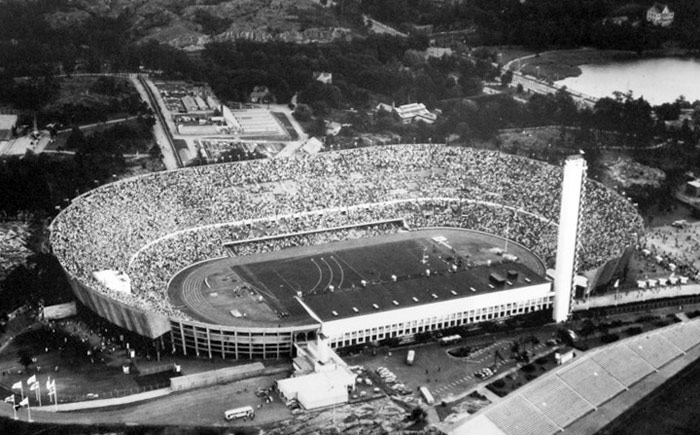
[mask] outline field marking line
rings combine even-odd
[[[338,288],[341,288],[342,285],[344,280],[344,271],[342,267],[342,266],[332,254],[330,258],[331,258],[337,265],[340,271],[340,281],[338,285]]]
[[[362,274],[358,271],[351,265],[339,255],[338,254],[338,259],[344,263],[346,265],[362,279],[365,280],[367,280],[367,278]]]
[[[330,278],[325,288],[329,288],[329,287],[332,283],[334,275],[332,269],[331,265],[326,261],[324,257],[320,257],[321,261],[328,267],[330,274]]]
[[[309,293],[312,293],[322,281],[323,275],[322,271],[319,265],[316,263],[314,258],[313,257],[309,260],[316,266],[317,270],[318,268],[319,278],[317,282],[312,289],[309,290]]]
[[[299,285],[298,287],[297,285],[295,290],[295,286],[293,285],[288,281],[281,275],[275,270],[273,268],[274,273],[286,284],[293,290],[297,291],[301,290],[300,289]]]

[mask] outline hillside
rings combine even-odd
[[[92,17],[126,17],[135,38],[139,41],[152,39],[178,48],[199,49],[207,42],[233,40],[241,38],[259,41],[320,42],[346,37],[350,32],[349,26],[358,27],[338,19],[333,9],[324,7],[312,0],[64,0],[55,2],[51,11],[44,14],[43,18],[55,29],[66,29],[82,23]]]

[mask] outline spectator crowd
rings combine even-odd
[[[320,244],[348,238],[371,237],[401,229],[394,221],[402,220],[408,229],[444,226],[474,229],[505,236],[533,250],[551,268],[554,262],[562,176],[561,168],[547,163],[486,150],[428,144],[360,148],[314,155],[204,166],[146,175],[105,185],[78,198],[52,222],[51,240],[54,253],[68,272],[83,283],[118,300],[143,309],[181,318],[187,317],[168,302],[167,282],[178,270],[197,261],[231,254],[224,245],[229,242],[255,240],[250,243],[235,243],[235,255],[246,255],[308,244]],[[580,226],[579,270],[591,270],[622,254],[643,230],[643,221],[629,200],[593,181],[587,179]],[[98,282],[92,273],[108,269],[125,271],[132,283],[132,294],[113,291]]]

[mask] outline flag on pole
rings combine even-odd
[[[50,376],[49,376],[46,382],[46,387],[47,389],[51,389],[52,382]],[[55,384],[55,379],[53,382],[54,386]]]
[[[37,382],[36,375],[32,375],[27,381],[27,384],[31,384],[30,385]]]
[[[38,389],[39,388],[39,384],[36,382],[34,383],[32,383],[29,388],[32,391],[34,391]]]
[[[22,382],[20,381],[12,385],[12,389],[22,389]]]
[[[22,406],[28,406],[29,404],[28,397],[26,397],[17,405]]]
[[[56,393],[56,387],[55,380],[54,380],[49,383],[47,380],[47,384],[48,394],[49,396],[57,394]]]
[[[4,400],[5,403],[14,403],[15,399],[14,393],[13,395],[6,397]]]

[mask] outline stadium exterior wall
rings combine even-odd
[[[552,306],[554,295],[551,288],[551,281],[531,286],[470,296],[455,300],[451,300],[351,317],[323,322],[322,333],[328,337],[331,347],[336,348],[417,333],[518,315],[545,309]]]
[[[81,303],[105,319],[123,328],[137,333],[143,336],[153,339],[161,336],[170,330],[170,324],[168,318],[162,315],[150,312],[146,312],[138,308],[132,307],[108,297],[84,284],[66,272],[66,275],[74,293]]]
[[[216,357],[236,359],[276,359],[293,356],[294,344],[299,339],[304,341],[315,336],[321,325],[315,324],[294,326],[258,327],[223,326],[176,319],[171,319],[171,340],[174,351],[179,351],[186,355],[211,358]]]
[[[265,371],[265,367],[261,362],[257,362],[239,366],[230,367],[182,376],[170,378],[172,391],[181,391],[213,385],[228,383],[260,375]]]

